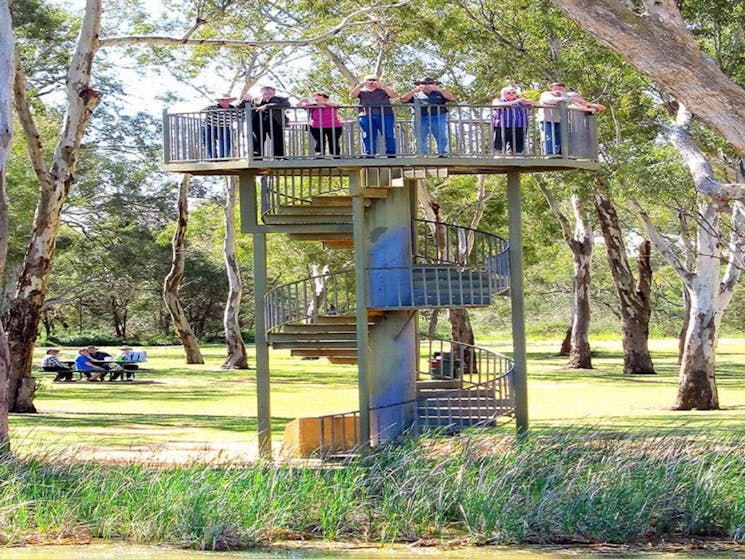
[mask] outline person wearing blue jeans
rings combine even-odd
[[[558,105],[563,102],[570,106],[591,112],[601,111],[606,108],[602,105],[585,101],[578,93],[567,91],[565,85],[561,82],[554,82],[549,85],[549,90],[542,93],[539,100],[538,120],[540,124],[542,137],[544,145],[544,155],[551,157],[562,155],[561,136],[561,111]]]
[[[369,75],[350,91],[350,97],[359,99],[359,110],[358,121],[362,131],[362,139],[366,156],[375,156],[378,151],[378,134],[383,134],[385,143],[385,153],[389,156],[396,156],[396,144],[394,132],[395,120],[391,104],[391,99],[397,97],[396,93],[373,75]]]
[[[415,88],[401,96],[401,102],[412,103],[414,107],[413,123],[417,141],[417,152],[426,156],[429,152],[429,139],[430,133],[434,139],[438,156],[445,156],[448,152],[447,111],[446,103],[454,101],[456,96],[442,88],[440,83],[431,77],[427,77],[415,82]]]
[[[202,139],[209,159],[222,158],[227,158],[231,156],[232,144],[232,126],[231,115],[234,119],[236,116],[224,111],[237,108],[230,104],[237,99],[228,94],[224,94],[216,98],[217,104],[211,105],[205,108],[205,120],[202,130]]]

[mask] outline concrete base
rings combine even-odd
[[[359,418],[354,416],[319,417],[299,418],[291,421],[285,428],[282,449],[283,457],[305,458],[324,454],[349,451],[357,446],[359,439]]]

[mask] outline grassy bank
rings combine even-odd
[[[223,347],[203,347],[207,364],[186,366],[179,348],[149,348],[147,368],[134,383],[51,383],[51,377],[44,378],[36,400],[40,413],[10,417],[14,456],[0,460],[0,542],[85,540],[91,537],[117,538],[146,543],[164,542],[206,549],[249,546],[286,538],[322,538],[330,540],[409,541],[421,538],[462,538],[470,543],[583,542],[629,542],[675,536],[743,537],[745,530],[745,410],[745,341],[721,340],[717,371],[722,410],[709,412],[670,412],[677,385],[674,339],[651,342],[658,375],[634,377],[620,375],[622,359],[619,341],[594,342],[594,370],[564,370],[565,359],[554,356],[559,341],[531,341],[528,346],[531,437],[522,445],[515,444],[514,425],[452,439],[429,439],[391,448],[344,468],[309,468],[246,462],[255,446],[256,415],[253,371],[222,371]],[[356,372],[354,367],[330,366],[324,361],[299,361],[280,351],[272,353],[272,415],[276,441],[291,418],[356,409]],[[159,448],[193,450],[167,467],[155,457]],[[508,353],[508,344],[494,341],[492,348]]]
[[[445,441],[425,440],[393,448],[345,468],[304,468],[256,463],[233,468],[200,465],[180,468],[149,468],[143,465],[106,466],[49,460],[0,461],[0,538],[9,543],[20,542],[31,536],[37,540],[84,540],[92,537],[117,538],[146,543],[164,542],[202,549],[244,548],[278,539],[315,538],[385,542],[457,537],[468,543],[629,542],[676,536],[742,537],[745,525],[744,433],[721,437],[666,437],[657,432],[641,432],[625,437],[606,437],[588,429],[534,436],[518,446],[512,437],[493,438],[478,434]]]

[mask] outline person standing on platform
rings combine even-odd
[[[270,85],[263,85],[260,90],[260,96],[252,100],[248,94],[244,93],[238,108],[242,108],[250,104],[252,108],[252,117],[253,139],[254,143],[253,152],[255,156],[262,156],[284,157],[285,153],[284,142],[285,114],[283,110],[292,107],[287,97],[276,96],[276,89]],[[272,148],[271,154],[265,152],[265,143],[269,138]]]
[[[202,128],[202,139],[207,151],[207,158],[214,159],[218,158],[223,159],[230,157],[232,152],[232,123],[231,114],[225,111],[236,108],[230,104],[237,99],[226,93],[221,95],[216,98],[217,103],[204,108],[205,116],[204,124]]]
[[[417,148],[418,152],[425,155],[429,154],[429,135],[431,134],[435,141],[438,156],[445,157],[448,152],[447,108],[445,103],[455,101],[455,95],[441,87],[441,83],[430,77],[427,77],[415,82],[415,88],[401,96],[400,100],[405,103],[414,103],[414,109],[413,123],[417,142]]]
[[[585,100],[576,92],[567,91],[564,82],[554,82],[549,85],[549,90],[542,93],[539,100],[538,120],[540,123],[545,155],[552,156],[561,155],[562,151],[561,140],[561,111],[558,106],[562,101],[568,105],[575,105],[586,110],[595,111],[601,111],[605,109],[603,105],[592,103]]]
[[[368,75],[350,91],[350,97],[359,99],[359,116],[358,121],[361,128],[364,147],[366,156],[373,157],[378,153],[378,134],[383,133],[385,144],[385,152],[388,157],[396,157],[396,144],[394,132],[395,119],[390,99],[396,98],[398,94],[373,75]]]
[[[539,105],[535,101],[519,96],[515,87],[507,86],[500,91],[500,96],[492,100],[493,112],[493,148],[499,154],[510,152],[514,154],[522,154],[524,150],[525,138],[529,120],[528,107]]]
[[[329,95],[322,92],[315,92],[312,98],[301,100],[297,106],[307,109],[310,119],[310,131],[314,144],[314,156],[319,157],[323,156],[327,150],[331,156],[336,157],[340,156],[340,140],[343,125],[338,116],[338,104],[329,101]]]

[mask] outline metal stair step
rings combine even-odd
[[[293,225],[308,224],[352,224],[352,215],[322,214],[302,214],[298,215],[288,214],[267,214],[262,217],[264,223],[270,225],[276,225],[289,224]]]
[[[331,322],[327,323],[315,322],[310,324],[287,324],[282,327],[282,333],[288,334],[292,333],[296,334],[303,333],[318,333],[331,335],[342,332],[347,333],[352,332],[352,333],[356,332],[356,324],[343,322]]]
[[[356,359],[357,353],[357,349],[343,348],[329,349],[331,348],[307,348],[303,349],[291,349],[291,356],[302,357],[317,357],[340,358],[352,358]]]
[[[297,350],[317,348],[320,349],[356,349],[356,340],[308,340],[304,341],[300,340],[278,340],[270,342],[274,349],[284,349]]]
[[[350,205],[342,205],[326,204],[322,205],[304,204],[302,205],[287,205],[278,207],[276,213],[269,215],[345,215],[352,216],[352,209]]]
[[[352,357],[343,357],[329,356],[328,359],[331,364],[348,365],[353,365],[358,363],[358,360],[356,356]]]
[[[341,232],[337,231],[335,232],[298,232],[288,233],[288,237],[291,239],[301,241],[320,241],[324,242],[335,241],[343,241],[352,240],[352,232]]]
[[[299,332],[273,332],[269,334],[268,338],[270,342],[285,341],[314,342],[337,341],[356,341],[356,331],[326,332],[301,331]]]

